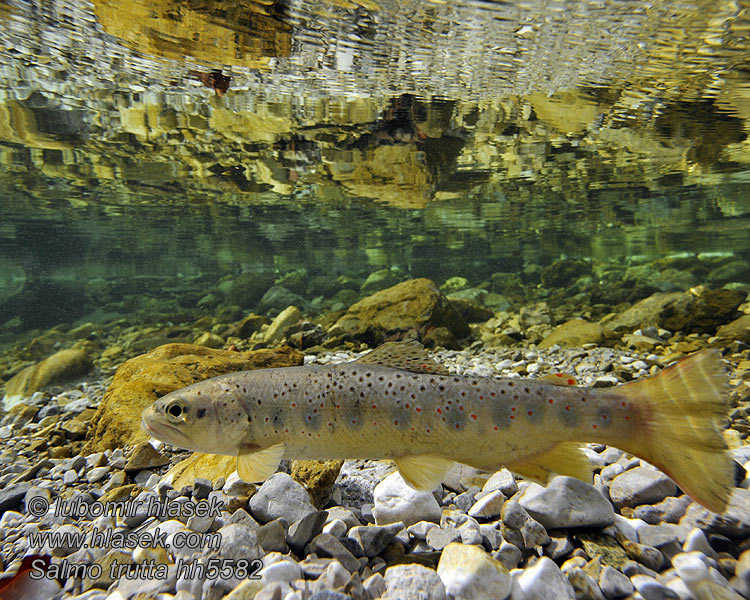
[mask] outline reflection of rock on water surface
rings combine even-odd
[[[250,2],[179,0],[93,0],[94,12],[106,32],[124,41],[136,50],[164,58],[179,60],[189,57],[200,60],[254,68],[265,68],[270,57],[289,56],[291,49],[291,29],[284,20],[283,5],[276,2],[265,4]]]

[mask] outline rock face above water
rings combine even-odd
[[[350,307],[345,314],[338,319],[329,332],[330,335],[350,335],[367,342],[380,342],[388,334],[415,330],[422,336],[431,328],[446,327],[457,339],[468,336],[470,331],[466,321],[453,307],[434,282],[425,278],[406,281],[376,293],[361,300]]]
[[[190,344],[167,344],[125,362],[117,371],[92,421],[84,454],[145,441],[147,436],[140,428],[141,412],[158,398],[170,392],[208,378],[231,372],[262,368],[296,366],[303,364],[303,354],[288,347],[269,350],[258,350],[244,353],[212,349]]]
[[[92,367],[91,359],[85,351],[80,349],[66,349],[58,352],[38,363],[22,370],[6,383],[3,401],[6,410],[46,386],[56,384],[69,379],[86,374]]]

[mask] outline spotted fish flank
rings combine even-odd
[[[590,466],[579,448],[583,442],[601,442],[616,446],[652,462],[672,477],[694,499],[712,510],[724,510],[731,491],[733,469],[717,424],[727,411],[726,378],[717,351],[701,351],[654,377],[612,388],[590,389],[537,380],[458,377],[431,359],[418,343],[387,343],[352,363],[249,371],[215,377],[166,395],[143,412],[143,428],[152,436],[180,447],[217,454],[238,455],[238,472],[244,480],[259,481],[271,476],[282,458],[315,459],[373,458],[394,460],[407,483],[425,489],[438,484],[454,461],[489,470],[505,465],[526,476],[544,480],[552,472],[590,479]]]

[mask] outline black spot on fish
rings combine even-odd
[[[198,418],[202,418],[205,416],[206,410],[205,408],[199,408],[196,413],[196,417]]]

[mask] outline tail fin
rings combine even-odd
[[[639,435],[630,448],[623,448],[655,465],[667,474],[694,500],[714,512],[723,512],[727,507],[733,486],[733,465],[721,432],[722,424],[728,413],[727,377],[717,350],[703,350],[667,368],[657,376],[624,385],[620,390],[642,407]]]

